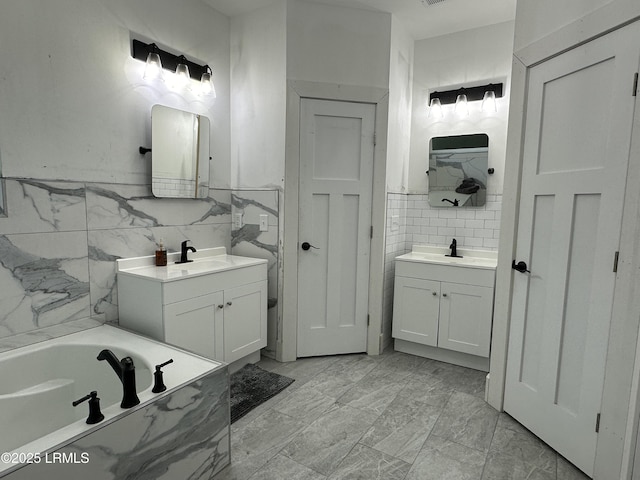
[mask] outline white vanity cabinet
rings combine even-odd
[[[468,254],[459,259],[444,257],[445,251],[434,253],[429,250],[426,254],[415,248],[413,252],[396,258],[392,335],[395,339],[395,349],[401,351],[488,371],[492,321],[495,274],[495,259],[475,256]],[[492,252],[481,252],[492,257]]]
[[[193,263],[179,265],[171,263],[166,267],[118,265],[117,283],[118,287],[119,323],[124,327],[216,360],[231,363],[257,353],[259,360],[259,350],[267,345],[267,260],[225,255],[217,256],[196,258]]]

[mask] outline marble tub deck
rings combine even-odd
[[[379,357],[348,355],[302,359],[284,364],[264,358],[259,364],[262,368],[294,378],[294,384],[232,425],[231,465],[217,475],[216,480],[398,480],[498,480],[502,479],[583,480],[588,478],[553,450],[505,413],[498,412],[483,401],[485,373],[388,350]]]

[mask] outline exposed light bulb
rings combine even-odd
[[[497,112],[497,106],[495,94],[494,90],[488,90],[490,91],[485,91],[482,102],[481,107],[481,111],[488,113],[493,113]]]
[[[455,105],[455,113],[461,116],[468,116],[469,112],[467,98],[466,94],[459,94],[457,97]]]
[[[441,102],[439,98],[436,97],[431,99],[428,112],[428,118],[443,118],[444,114],[442,108]]]
[[[204,95],[209,95],[216,99],[216,93],[214,84],[212,78],[212,73],[210,67],[205,66],[205,71],[201,77],[201,93]]]
[[[157,52],[152,51],[148,54],[146,62],[145,70],[143,76],[145,80],[162,79],[162,66],[160,57]]]
[[[180,62],[177,66],[175,72],[175,86],[178,88],[186,88],[189,84],[190,80],[190,76],[189,69],[185,62],[187,61],[184,57],[180,57]]]

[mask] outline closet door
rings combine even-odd
[[[632,25],[529,68],[516,262],[525,261],[530,272],[515,272],[504,409],[587,474],[592,476],[597,436],[597,423],[601,404],[607,344],[615,283],[614,260],[619,244],[634,105],[631,86],[639,64],[640,28]]]
[[[371,104],[313,99],[301,99],[300,128],[299,226],[300,251],[298,257],[298,310],[297,357],[363,352],[367,350],[369,272],[370,257],[373,179],[374,139],[376,107]]]

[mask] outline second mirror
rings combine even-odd
[[[429,166],[429,204],[433,207],[470,207],[483,206],[486,202],[486,191],[488,164],[488,134],[472,134],[455,136],[433,137],[430,143]]]

